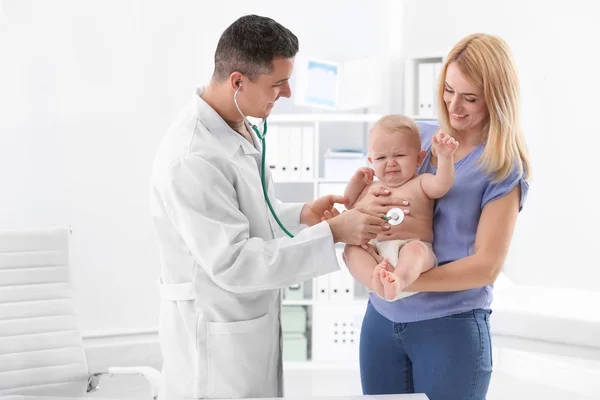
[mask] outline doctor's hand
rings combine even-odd
[[[327,195],[310,202],[306,203],[301,212],[300,219],[300,223],[311,226],[321,222],[328,212],[330,216],[334,209],[334,204],[341,204],[343,205],[347,203],[347,199],[345,197],[336,195]]]
[[[326,221],[330,226],[333,235],[334,243],[341,242],[352,245],[360,245],[368,243],[372,239],[376,238],[380,232],[390,229],[390,225],[374,212],[360,208],[356,208],[344,212]]]
[[[334,217],[335,216],[339,215],[341,213],[335,208],[330,209],[332,210],[325,211],[323,218],[322,216],[322,221],[325,221]]]

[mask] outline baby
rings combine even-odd
[[[376,239],[371,241],[384,259],[380,264],[365,250],[359,247],[348,253],[348,257],[354,260],[350,271],[355,278],[383,298],[393,301],[403,297],[402,290],[415,281],[421,273],[430,269],[436,265],[436,257],[432,249],[433,233],[432,225],[434,200],[443,196],[450,190],[454,180],[454,164],[453,155],[460,144],[449,136],[442,133],[432,139],[432,145],[437,155],[438,164],[436,174],[417,174],[417,168],[423,160],[426,153],[422,151],[418,127],[412,119],[398,115],[384,116],[373,125],[369,137],[369,161],[374,169],[365,167],[357,170],[346,187],[344,195],[348,200],[347,209],[359,206],[370,208],[364,197],[368,191],[382,187],[388,189],[393,197],[408,200],[412,208],[409,214],[400,213],[395,215],[389,221],[392,228],[379,234]],[[374,174],[378,181],[373,181]]]

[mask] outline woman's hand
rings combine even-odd
[[[377,264],[380,264],[384,259],[385,258],[381,257],[377,251],[376,247],[369,243],[360,246],[366,251],[376,260]],[[388,268],[389,264],[389,262],[386,266],[386,270],[392,271],[391,270],[391,268]]]
[[[399,208],[403,210],[404,214],[410,214],[410,205],[408,200],[392,197],[391,192],[383,187],[379,186],[371,190],[366,194],[365,198],[361,199],[361,204],[364,200],[368,202],[368,208],[374,211],[383,218],[391,208]]]

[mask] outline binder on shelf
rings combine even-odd
[[[276,126],[272,126],[274,127],[269,127],[269,131],[266,137],[266,151],[265,153],[266,163],[268,166],[272,178],[274,182],[281,180],[281,175],[279,155],[279,146],[280,128]]]
[[[314,173],[315,169],[315,140],[314,142],[315,136],[314,129],[312,126],[302,127],[302,147],[301,152],[302,156],[301,173],[301,180],[306,181],[310,181],[315,179]]]
[[[330,299],[330,274],[325,274],[327,275],[322,275],[316,278],[315,279],[316,288],[315,299],[318,301],[325,301]]]
[[[278,131],[279,137],[278,143],[279,161],[279,181],[290,181],[290,144],[291,138],[290,127],[281,126]]]
[[[434,89],[433,81],[434,73],[433,63],[426,62],[418,64],[418,116],[423,117],[433,117]]]
[[[433,115],[435,118],[438,114],[437,105],[437,100],[436,102],[437,96],[438,85],[439,81],[441,72],[442,64],[441,62],[436,62],[433,67],[433,74],[434,72],[433,81]]]
[[[336,271],[329,274],[329,286],[330,294],[329,299],[333,301],[338,301],[342,299],[340,295],[341,291],[341,271]]]
[[[290,167],[289,169],[288,180],[293,181],[301,181],[302,165],[303,138],[302,136],[303,132],[301,127],[292,127],[288,128],[289,132],[289,138],[290,138],[288,150]]]

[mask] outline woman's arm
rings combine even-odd
[[[482,211],[476,234],[474,254],[447,264],[441,267],[432,269],[424,273],[411,285],[404,290],[408,292],[438,292],[459,291],[482,287],[494,283],[502,268],[509,249],[519,210],[520,198],[520,186],[518,185],[506,195],[485,205]]]

